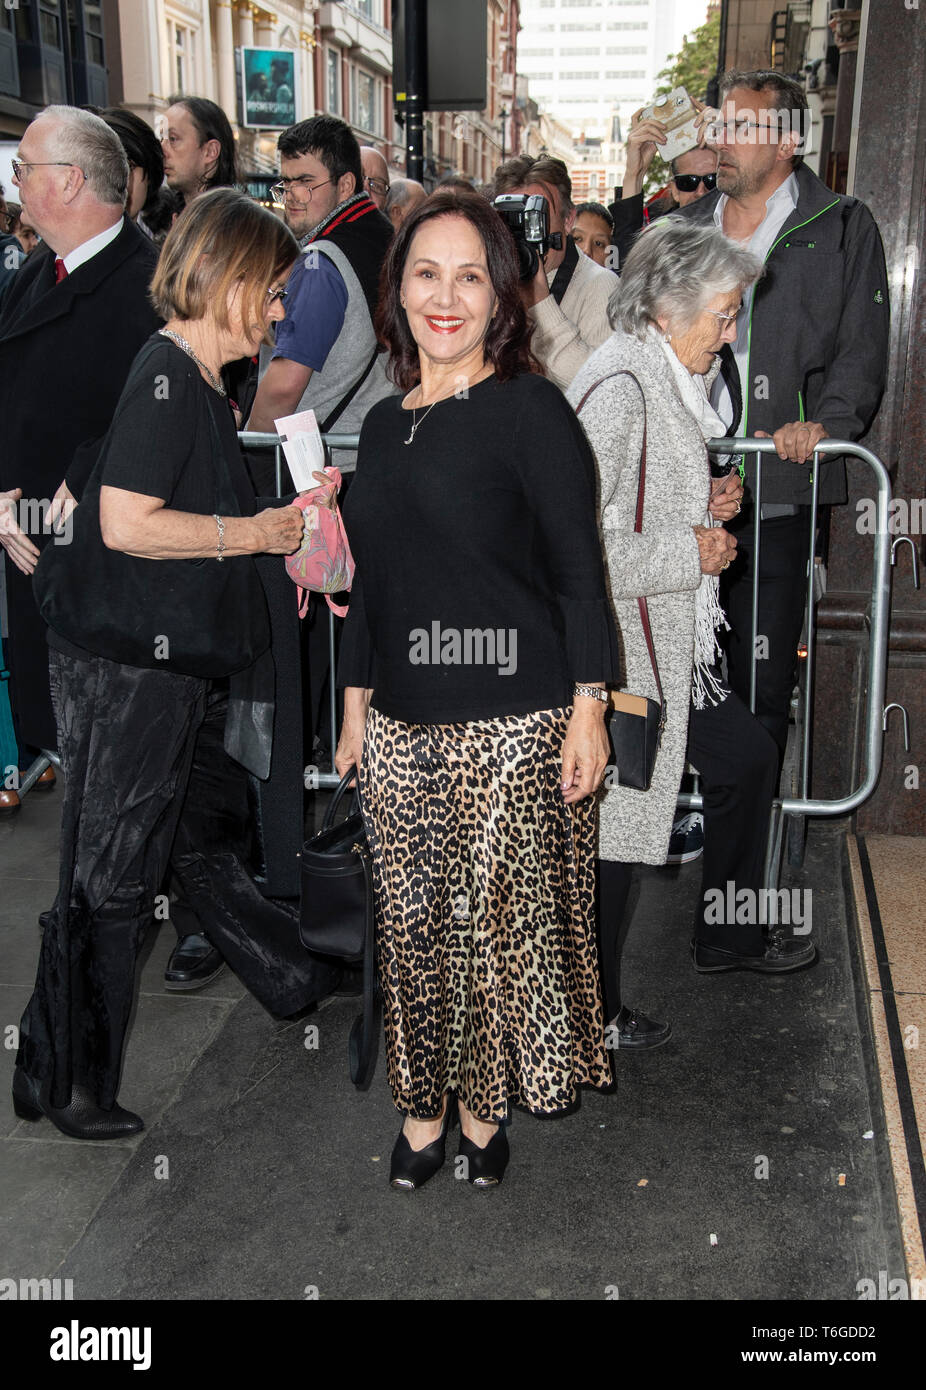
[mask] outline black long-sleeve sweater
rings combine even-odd
[[[618,680],[618,643],[606,590],[596,514],[594,460],[580,425],[560,391],[545,378],[525,374],[502,384],[493,376],[415,416],[419,424],[412,443],[406,444],[414,420],[397,395],[379,402],[367,415],[360,439],[357,473],[345,506],[345,523],[357,566],[339,659],[339,685],[373,688],[372,705],[391,718],[412,723],[456,723],[570,705],[574,683]]]

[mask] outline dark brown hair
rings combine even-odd
[[[452,215],[465,218],[478,233],[484,246],[489,277],[499,303],[483,343],[486,361],[491,363],[498,379],[505,382],[520,373],[542,370],[530,352],[532,326],[520,297],[518,256],[511,233],[490,204],[478,194],[455,189],[435,191],[404,220],[388,252],[382,272],[376,322],[377,335],[390,353],[390,375],[400,389],[407,391],[420,380],[418,349],[401,302],[402,279],[413,237],[424,223],[437,217]]]
[[[532,157],[528,156],[516,156],[499,165],[495,172],[493,184],[493,197],[513,192],[534,183],[539,183],[555,190],[559,196],[559,212],[565,219],[572,210],[572,185],[565,162],[551,156]]]

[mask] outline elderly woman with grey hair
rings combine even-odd
[[[733,340],[742,293],[761,273],[761,261],[716,230],[668,217],[641,236],[627,259],[622,277],[617,331],[585,364],[567,391],[595,451],[599,468],[601,520],[612,597],[622,636],[626,692],[659,698],[637,599],[645,596],[666,710],[665,727],[648,791],[631,790],[617,782],[604,793],[600,813],[600,942],[606,1016],[617,1024],[619,1046],[653,1046],[667,1039],[670,1028],[620,1006],[619,965],[622,925],[634,862],[661,866],[665,859],[685,757],[701,773],[705,840],[701,899],[695,915],[693,959],[699,973],[743,969],[774,975],[810,964],[816,951],[809,939],[785,939],[775,930],[764,935],[758,907],[769,815],[778,770],[775,743],[742,702],[723,684],[717,631],[726,625],[717,597],[717,575],[734,559],[736,542],[721,524],[739,512],[743,490],[737,471],[712,481],[705,440],[726,433],[707,396],[723,344]],[[641,531],[634,530],[640,463],[645,439],[645,492]]]

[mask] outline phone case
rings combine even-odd
[[[667,137],[666,143],[659,147],[659,154],[667,162],[697,146],[697,112],[686,90],[680,87],[663,97],[658,98],[641,112],[640,120],[655,119],[664,125]]]

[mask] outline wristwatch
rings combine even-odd
[[[604,703],[608,703],[608,693],[606,689],[591,685],[582,685],[576,684],[574,688],[574,695],[588,697],[596,699]]]

